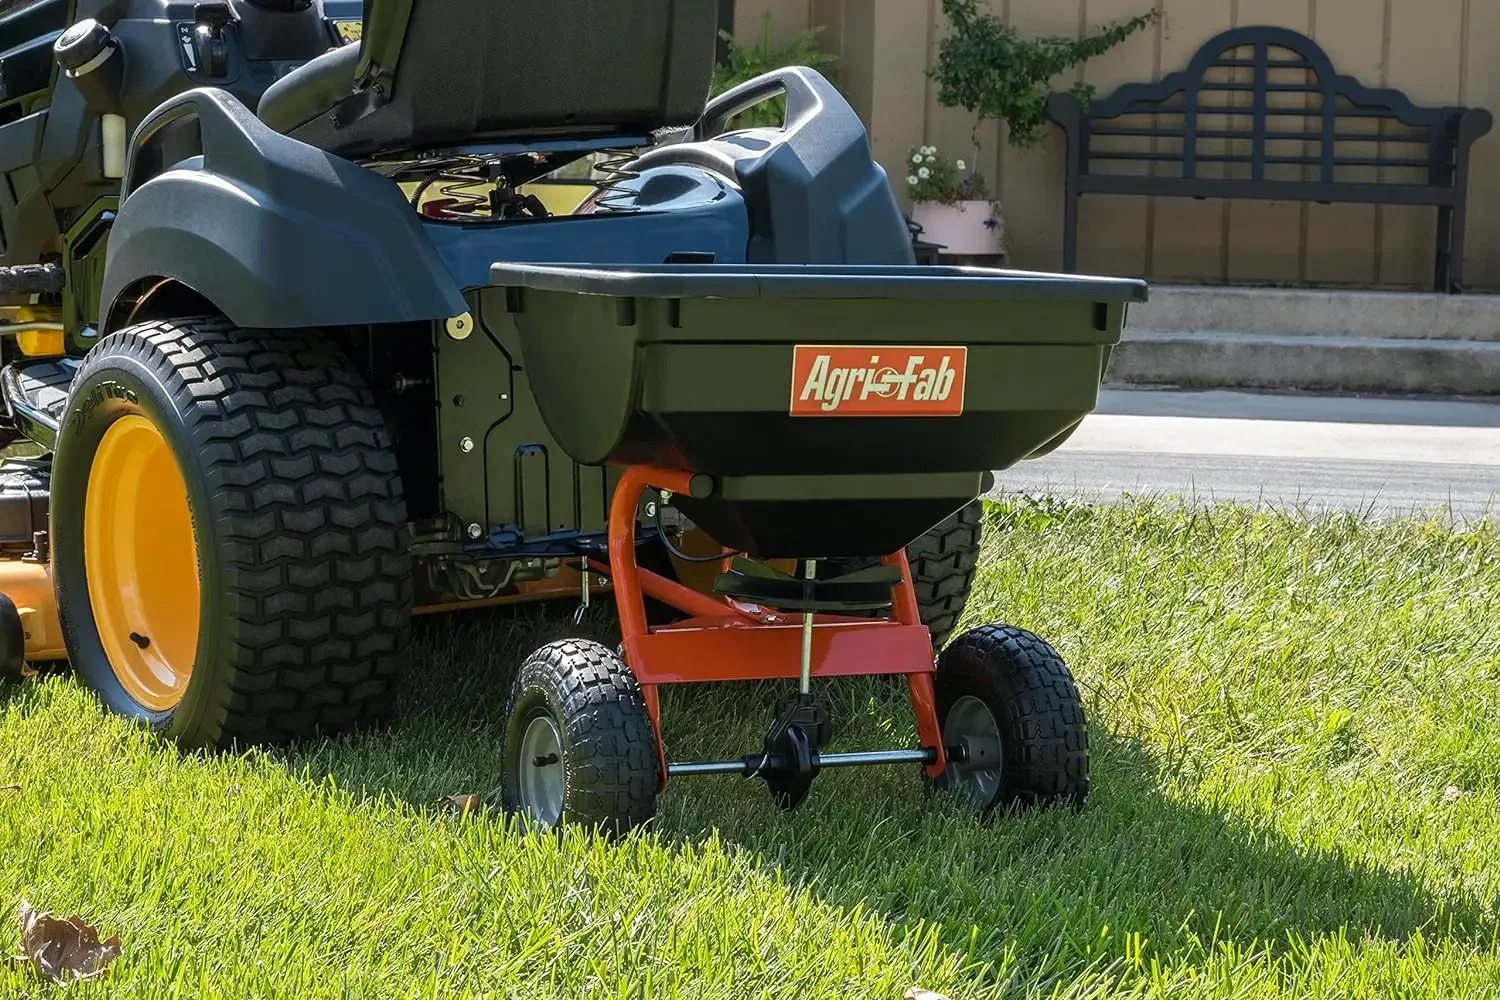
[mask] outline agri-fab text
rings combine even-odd
[[[934,415],[955,415],[962,414],[967,351],[963,348],[913,349],[827,348],[799,347],[795,350],[792,415]]]

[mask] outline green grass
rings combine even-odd
[[[402,722],[396,729],[274,754],[184,756],[100,712],[74,681],[59,677],[0,689],[0,782],[21,788],[0,793],[0,910],[20,903],[84,915],[125,942],[111,982],[68,989],[69,997],[757,997],[896,999],[915,984],[955,997],[1500,997],[1500,534],[1492,524],[1467,529],[1135,503],[1099,508],[1016,501],[990,511],[995,524],[970,618],[1011,620],[1053,638],[1078,674],[1093,719],[1095,797],[1082,813],[1051,811],[979,824],[955,804],[927,796],[916,773],[887,769],[826,773],[801,812],[774,813],[763,786],[730,777],[674,781],[653,832],[613,844],[578,833],[522,835],[495,818],[456,816],[434,805],[441,796],[492,789],[507,674],[525,648],[569,630],[560,613],[484,613],[423,626]],[[674,757],[745,752],[766,720],[767,688],[674,691],[664,703]],[[913,739],[905,697],[884,683],[858,680],[836,688],[844,746],[870,747]],[[55,996],[62,991],[0,966],[0,997]],[[606,635],[611,622],[600,613],[587,627]],[[7,915],[1,953],[16,945]]]

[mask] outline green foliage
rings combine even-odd
[[[1036,146],[1041,140],[1052,78],[1114,47],[1159,18],[1156,10],[1107,25],[1081,38],[1054,36],[1032,39],[1022,38],[1016,28],[980,10],[979,0],[943,0],[942,6],[952,26],[951,34],[941,42],[937,62],[928,75],[939,84],[939,103],[949,107],[961,107],[976,115],[978,120],[999,119],[1009,124],[1009,142],[1020,147]],[[1094,87],[1080,82],[1070,90],[1086,106],[1094,93]]]
[[[762,20],[760,39],[752,45],[741,44],[729,31],[721,31],[721,36],[728,44],[727,60],[716,69],[711,92],[715,96],[771,71],[792,66],[803,66],[817,70],[829,77],[838,57],[818,49],[818,37],[825,28],[817,26],[798,33],[784,47],[776,48],[772,42],[770,14],[766,14]],[[736,128],[773,127],[782,125],[785,119],[785,99],[778,96],[748,110],[734,120],[732,124]]]
[[[950,204],[972,200],[984,200],[988,198],[987,188],[983,178],[965,160],[949,158],[941,153],[935,145],[912,147],[908,154],[906,183],[914,201]]]

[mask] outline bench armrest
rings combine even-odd
[[[1081,127],[1083,116],[1082,108],[1074,95],[1066,92],[1054,93],[1049,97],[1046,107],[1046,112],[1049,118],[1063,128],[1071,136],[1076,134]]]
[[[1489,134],[1493,127],[1493,115],[1485,108],[1464,108],[1459,119],[1456,139],[1461,154],[1465,154],[1472,143]]]

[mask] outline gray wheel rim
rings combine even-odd
[[[545,827],[555,826],[562,818],[566,786],[560,733],[552,718],[544,714],[532,718],[522,735],[518,765],[519,779],[519,803],[531,820]]]
[[[994,767],[976,768],[952,762],[948,765],[949,787],[961,792],[975,808],[983,809],[992,804],[1000,793],[1002,772],[1004,764],[1000,728],[994,714],[980,698],[966,695],[959,698],[950,708],[945,719],[943,729],[945,746],[955,746],[965,735],[993,738],[1001,748],[1002,757]]]

